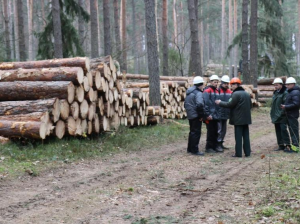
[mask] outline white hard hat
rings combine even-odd
[[[275,78],[272,84],[283,84],[283,82],[281,78]]]
[[[217,75],[213,75],[210,77],[210,81],[215,80],[219,80],[219,77]]]
[[[285,84],[296,84],[296,81],[293,77],[289,77],[289,79],[288,77]]]
[[[230,81],[230,80],[229,76],[225,75],[223,75],[221,79],[222,82],[229,83]]]
[[[202,77],[198,76],[196,76],[193,80],[193,84],[197,84],[204,83],[204,81]]]

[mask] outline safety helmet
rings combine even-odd
[[[210,77],[210,81],[214,80],[218,80],[219,82],[219,77],[217,75],[213,75]]]
[[[221,79],[222,82],[229,83],[230,81],[230,80],[229,76],[225,75],[223,75]]]
[[[293,77],[289,77],[289,79],[288,77],[285,84],[296,84],[296,81]]]
[[[283,82],[281,78],[275,78],[272,84],[283,84]]]
[[[231,79],[230,84],[235,84],[236,83],[241,84],[241,80],[239,78],[235,77]]]
[[[204,83],[204,81],[202,77],[198,76],[196,76],[195,78],[194,76],[193,83],[193,84],[197,84]]]

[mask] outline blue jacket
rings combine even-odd
[[[229,102],[230,99],[232,95],[232,91],[229,89],[222,88],[220,85],[219,92],[219,99],[224,102]],[[222,120],[226,120],[230,118],[230,108],[220,107],[220,119]]]
[[[284,106],[285,104],[285,110],[288,117],[299,118],[299,114],[300,100],[300,90],[299,86],[295,86],[294,88],[288,90],[288,94],[285,101]]]
[[[210,116],[211,115],[214,121],[215,120],[219,120],[220,118],[220,108],[217,104],[216,106],[215,100],[218,100],[219,98],[219,93],[218,89],[212,86],[208,86],[203,92],[203,97],[205,104],[204,112],[206,117]]]
[[[191,87],[187,90],[187,94],[184,105],[185,108],[187,113],[187,117],[189,120],[197,118],[202,118],[204,114],[203,109],[204,111],[204,104],[202,92],[200,89],[195,86],[192,87]]]

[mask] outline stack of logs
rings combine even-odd
[[[258,102],[262,104],[264,104],[270,101],[272,98],[274,91],[275,90],[273,85],[272,84],[274,80],[274,78],[266,78],[262,79],[259,79],[258,82]],[[284,77],[278,77],[283,80],[284,84],[287,78],[285,75]]]

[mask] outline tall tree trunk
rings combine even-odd
[[[122,51],[121,48],[120,28],[119,8],[119,0],[114,0],[114,22],[115,34],[116,52],[116,59],[118,60],[120,64],[122,64],[122,60],[120,56]]]
[[[225,48],[226,32],[226,20],[225,15],[226,17],[225,10],[225,4],[226,4],[225,0],[222,0],[222,20],[221,24],[222,28],[221,26],[222,33],[221,48],[221,57],[222,61],[224,60],[225,56]],[[225,62],[223,62],[223,66],[222,71],[223,75],[225,72]]]
[[[145,4],[145,15],[146,25],[147,47],[148,61],[149,79],[149,83],[150,103],[153,107],[155,105],[159,106],[161,105],[160,88],[159,68],[157,40],[156,27],[155,1],[151,0],[144,0]]]
[[[253,84],[255,88],[256,86],[257,88],[257,79],[258,67],[257,63],[258,55],[257,34],[258,31],[257,26],[258,1],[259,0],[251,0],[251,16],[250,25],[251,23],[250,32],[250,84]]]
[[[84,44],[85,32],[84,26],[85,28],[85,26],[83,18],[81,14],[79,14],[78,21],[78,27],[79,35],[79,39],[81,46]],[[85,8],[84,5],[84,0],[78,0],[78,3],[80,7]]]
[[[249,74],[249,52],[248,48],[249,44],[248,35],[248,10],[249,0],[243,0],[243,4],[242,23],[242,58],[243,60],[242,65],[243,79],[243,83],[247,84],[251,84]]]
[[[42,22],[43,25],[43,29],[46,25],[46,20],[45,11],[45,7],[44,0],[41,0],[41,12],[43,23]]]
[[[91,55],[91,47],[92,49],[91,42],[91,19],[92,19],[90,16],[90,20],[86,26],[85,33],[86,38],[85,41],[86,51],[86,55],[90,57]],[[90,0],[87,0],[85,1],[86,5],[86,11],[91,15],[90,7],[91,3],[90,5]]]
[[[94,58],[99,57],[98,37],[98,22],[97,5],[97,0],[90,0],[90,8],[91,26],[91,57]]]
[[[204,49],[203,51],[204,47],[204,33],[203,20],[202,15],[203,17],[203,10],[201,6],[201,12],[200,10],[201,15],[200,26],[200,36],[199,34],[200,38],[199,36],[200,40],[200,47],[201,61],[201,65],[203,68],[204,64]]]
[[[238,63],[238,46],[235,46],[234,49],[234,77],[237,77],[238,73],[237,65]],[[237,34],[237,0],[234,0],[234,36],[238,35]]]
[[[9,22],[10,20],[8,10],[8,0],[3,0],[3,10],[5,26],[5,43],[6,59],[7,61],[11,60],[11,56],[10,41],[10,37]]]
[[[17,0],[18,16],[18,29],[19,39],[18,37],[19,43],[20,59],[21,61],[25,61],[26,59],[26,55],[25,38],[24,27],[23,10],[23,0]],[[55,0],[57,1],[59,0]]]
[[[126,0],[121,0],[122,2],[122,60],[123,64],[122,69],[123,70],[127,71],[127,39],[126,34],[127,36],[126,27]]]
[[[104,27],[104,54],[106,55],[110,55],[112,54],[111,43],[111,38],[110,31],[111,33],[110,26],[110,15],[109,4],[109,0],[103,0],[103,13],[104,21],[103,19]]]
[[[201,58],[200,51],[199,41],[198,30],[198,23],[197,18],[198,16],[196,15],[197,9],[196,11],[197,6],[195,4],[195,0],[188,0],[188,5],[189,17],[191,36],[191,45],[189,71],[190,76],[194,71],[197,76],[202,76],[201,65],[200,56]]]
[[[19,42],[19,33],[18,16],[18,12],[17,1],[14,0],[13,2],[14,12],[14,38],[16,58],[17,61],[20,61],[20,57]]]
[[[163,44],[163,74],[164,76],[168,76],[169,75],[168,68],[168,0],[163,0],[163,9],[162,22],[162,26]]]
[[[132,29],[133,27],[132,34],[132,38],[133,46],[136,44],[140,44],[136,42],[138,41],[137,40],[136,35],[137,35],[136,30],[136,17],[135,0],[133,0],[131,1],[132,9]],[[138,64],[138,51],[137,49],[133,47],[132,49],[133,50],[134,62],[134,70],[135,74],[137,74],[139,73]]]
[[[297,40],[298,46],[297,44],[298,50],[298,62],[299,60],[298,65],[297,72],[299,77],[300,75],[300,0],[298,0],[298,36],[297,38],[298,42]]]
[[[174,35],[173,42],[174,40],[175,48],[178,44],[178,32],[177,21],[177,17],[176,4],[176,0],[173,0],[173,17],[174,31]]]
[[[9,5],[8,6],[10,19],[9,22],[10,38],[10,43],[11,55],[11,59],[15,59],[14,41],[14,18],[13,5],[13,1],[9,1]]]
[[[28,52],[28,56],[30,61],[33,60],[33,45],[34,47],[33,40],[33,0],[27,0],[28,12],[28,29],[29,37]]]
[[[231,44],[233,39],[233,26],[232,9],[233,11],[232,6],[232,0],[229,0],[228,5],[229,3],[229,25],[228,27],[229,31],[229,35],[228,39],[229,44]],[[233,71],[232,67],[233,61],[232,52],[230,52],[229,59],[229,76],[232,77]]]
[[[183,4],[181,0],[180,5],[180,13],[181,11],[180,20],[180,44],[183,48],[185,41],[185,37],[184,22],[184,17]]]

